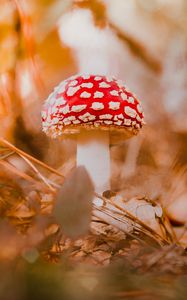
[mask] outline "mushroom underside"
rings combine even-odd
[[[109,134],[110,144],[114,144],[117,143],[122,142],[127,139],[133,137],[131,136],[137,135],[139,131],[138,129],[126,126],[121,127],[113,125],[111,126],[101,125],[97,127],[93,125],[88,124],[84,124],[82,125],[67,125],[62,128],[55,128],[55,130],[54,131],[52,127],[47,130],[46,134],[55,138],[58,136],[60,139],[67,138],[67,135],[69,139],[70,138],[74,139],[75,138],[82,133],[87,132],[85,133],[94,132],[106,131],[110,133]]]

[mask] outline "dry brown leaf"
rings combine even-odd
[[[55,207],[54,214],[58,222],[62,227],[63,232],[69,237],[75,239],[87,233],[88,232],[91,220],[93,191],[94,193],[93,185],[87,172],[84,167],[79,167],[74,171],[72,172],[70,176],[66,178],[62,187],[59,191],[56,201],[56,205]]]

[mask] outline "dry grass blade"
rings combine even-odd
[[[105,215],[110,217],[115,220],[119,222],[119,224],[121,223],[125,223],[126,225],[126,221],[122,218],[118,216],[116,216],[110,212],[110,211],[105,208],[101,208],[96,206],[97,205],[93,205],[93,209],[94,207],[95,211],[99,211],[105,214]],[[147,247],[147,243],[142,240],[138,237],[132,233],[129,232],[121,228],[121,226],[119,226],[118,229],[121,230],[128,236],[139,241],[139,242],[145,246],[146,245]],[[98,217],[96,213],[95,214],[93,210],[93,215],[97,217]]]
[[[160,73],[162,69],[161,64],[158,60],[154,58],[142,44],[131,37],[133,36],[128,35],[120,30],[117,26],[110,22],[110,26],[114,31],[119,38],[121,40],[127,44],[133,53],[135,55],[143,61],[150,69],[156,73]]]
[[[1,165],[7,169],[14,174],[30,182],[35,183],[36,181],[35,179],[27,174],[26,174],[23,172],[19,170],[15,167],[9,163],[5,161],[1,160],[0,161],[0,165]]]
[[[17,9],[20,19],[20,21],[23,33],[24,39],[26,46],[28,56],[31,68],[32,75],[34,79],[39,91],[43,91],[45,88],[44,84],[40,76],[38,65],[37,65],[35,57],[35,42],[33,34],[33,32],[31,24],[31,18],[23,8],[23,6],[26,7],[26,4],[24,0],[20,1],[16,0],[14,0],[15,5]]]
[[[19,155],[21,155],[29,159],[29,160],[34,162],[42,167],[55,174],[62,178],[64,178],[63,174],[62,174],[56,170],[49,166],[37,159],[21,150],[16,147],[9,142],[2,138],[0,138],[0,143],[4,144],[5,145],[10,149],[17,153]]]
[[[34,171],[37,175],[47,186],[52,192],[55,192],[55,189],[50,185],[52,184],[49,184],[47,180],[38,170],[28,159],[21,154],[20,155],[27,163]]]
[[[126,216],[132,221],[136,224],[138,224],[150,234],[160,242],[164,244],[169,244],[167,240],[166,240],[162,237],[155,231],[139,219],[126,210],[122,207],[118,205],[113,201],[110,199],[108,199],[96,193],[95,192],[95,196],[101,199],[106,203],[107,201],[112,205],[118,210],[124,213],[125,217]]]
[[[140,232],[141,232],[152,238],[153,240],[162,245],[163,244],[168,244],[168,241],[163,238],[156,232],[151,228],[148,226],[143,222],[133,215],[126,210],[110,199],[108,199],[96,193],[95,192],[95,196],[101,199],[106,203],[110,203],[111,206],[115,208],[115,211],[110,211],[103,208],[97,208],[95,205],[95,209],[97,209],[102,212],[106,214],[117,221],[123,223],[125,223],[124,217],[125,217],[133,222],[133,228]],[[59,186],[54,184],[51,180],[51,185],[48,181],[38,170],[32,163],[31,161],[35,162],[36,163],[54,173],[64,178],[62,174],[59,172],[48,166],[29,155],[25,153],[21,150],[17,148],[4,139],[0,138],[0,142],[10,149],[13,150],[11,153],[16,152],[20,157],[26,161],[28,165],[32,168],[37,175],[52,192],[56,190],[52,185],[56,187],[57,188],[59,188]],[[5,167],[10,169],[11,171],[25,179],[30,181],[35,182],[35,179],[34,179],[30,176],[18,170],[10,164],[4,161],[5,162],[1,162]],[[140,231],[140,227],[141,225],[141,229]],[[135,238],[134,234],[133,237]]]
[[[40,182],[34,178],[27,174],[19,170],[15,167],[9,163],[3,160],[0,160],[0,165],[6,169],[13,175],[13,174],[24,179],[25,180],[29,182],[35,186],[35,190],[36,188],[36,187],[42,190],[43,191],[49,192],[47,191],[49,191],[49,187],[48,186],[46,190],[46,184],[45,186]]]
[[[95,206],[94,205],[95,210],[98,210],[103,213],[110,217],[110,218],[115,220],[118,222],[110,225],[114,225],[117,228],[122,231],[128,236],[130,236],[135,239],[142,243],[144,245],[148,242],[145,242],[137,236],[137,232],[139,234],[145,234],[143,235],[149,238],[149,240],[150,240],[157,244],[162,245],[163,243],[161,242],[154,236],[148,232],[143,229],[145,228],[140,227],[138,223],[137,222],[133,222],[130,220],[129,220],[128,216],[125,216],[123,212],[118,211],[106,208],[106,207],[99,208]],[[131,226],[133,230],[134,234],[131,232],[127,230],[125,230],[124,226],[121,226],[121,224],[129,225],[129,221],[130,222],[132,223]]]
[[[0,160],[1,160],[5,159],[9,157],[16,152],[12,151],[8,153],[0,156]]]

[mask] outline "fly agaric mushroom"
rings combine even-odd
[[[137,134],[144,123],[143,119],[144,115],[140,103],[137,99],[126,87],[122,81],[117,80],[113,77],[94,75],[80,75],[78,74],[63,81],[59,84],[45,102],[42,113],[42,119],[43,131],[51,137],[55,138],[58,136],[77,135],[77,166],[81,165],[85,166],[95,186],[96,192],[102,192],[110,188],[110,155],[109,148],[110,140],[125,139]]]

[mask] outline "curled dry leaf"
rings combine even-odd
[[[114,226],[121,230],[127,234],[132,234],[135,230],[140,232],[144,229],[146,229],[146,232],[152,235],[157,235],[157,237],[165,239],[166,235],[165,229],[160,224],[163,216],[163,212],[161,206],[146,199],[134,198],[130,199],[129,201],[125,201],[121,195],[117,195],[108,200],[104,201],[104,199],[99,202],[94,200],[94,215],[100,219],[103,220],[109,224]]]
[[[157,217],[162,217],[162,208],[158,205],[153,206],[151,202],[149,202],[145,199],[139,199],[133,198],[128,201],[123,203],[125,209],[127,210],[139,219],[156,231],[161,234],[162,234],[159,223],[157,220]]]
[[[93,194],[94,190],[93,185],[87,172],[84,167],[79,167],[74,171],[73,171],[69,177],[67,177],[57,196],[55,205],[54,214],[58,222],[62,227],[64,234],[73,239],[75,239],[87,233],[88,232],[91,220],[92,206],[92,202]]]

